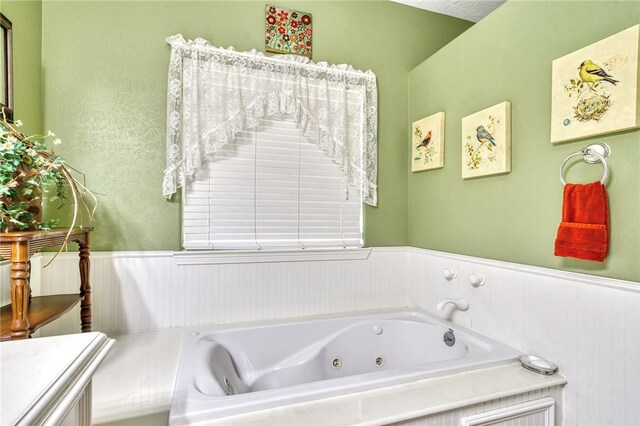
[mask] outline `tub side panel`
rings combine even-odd
[[[529,425],[533,426],[554,425],[562,425],[562,387],[558,386],[520,394],[473,405],[459,409],[422,417],[412,418],[393,423],[386,423],[395,426],[457,426],[467,424],[463,423],[463,419],[480,414],[511,407],[531,401],[538,401],[548,397],[552,398],[555,402],[553,410],[553,418],[544,412],[523,413],[496,423],[502,426],[514,426]]]

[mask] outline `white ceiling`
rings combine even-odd
[[[494,10],[507,0],[390,0],[395,2],[455,17],[474,22],[477,22]]]

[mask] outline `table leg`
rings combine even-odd
[[[11,250],[11,296],[12,308],[11,339],[26,339],[29,335],[29,322],[27,316],[28,311],[29,293],[29,242],[17,241],[12,243]]]
[[[81,310],[80,314],[81,318],[81,328],[82,332],[90,332],[92,329],[92,318],[91,295],[91,288],[89,279],[90,273],[90,255],[89,238],[87,234],[86,242],[79,242],[79,253],[80,259],[79,264],[81,284],[80,293],[84,298],[81,302]]]

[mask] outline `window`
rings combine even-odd
[[[214,47],[204,39],[188,40],[177,34],[166,39],[171,47],[167,92],[167,126],[166,165],[162,185],[162,194],[170,199],[179,187],[184,187],[183,220],[183,241],[186,249],[289,249],[315,247],[362,247],[362,203],[377,205],[377,93],[376,76],[371,70],[359,71],[348,65],[316,64],[305,58],[288,55],[268,57],[256,51],[244,52]]]
[[[302,136],[291,116],[273,115],[262,119],[257,127],[237,134],[235,140],[219,149],[209,161],[202,164],[195,177],[186,187],[183,214],[183,241],[186,249],[287,249],[322,247],[362,247],[362,208],[361,191],[357,188],[347,188],[346,180],[339,168],[313,141]]]

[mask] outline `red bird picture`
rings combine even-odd
[[[426,134],[422,141],[415,147],[418,148],[422,148],[420,147],[426,148],[429,144],[431,141],[432,136],[432,132],[430,129]]]

